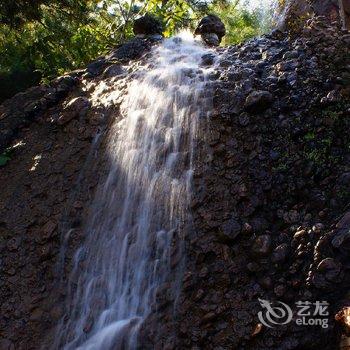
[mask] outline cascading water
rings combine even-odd
[[[280,26],[284,19],[285,14],[285,10],[290,0],[284,0],[284,4],[282,6],[282,2],[278,0],[244,0],[238,4],[242,9],[246,10],[251,13],[254,13],[259,24],[260,34],[263,34],[268,32],[272,29]]]
[[[157,291],[167,281],[172,281],[173,300],[179,292],[183,262],[183,239],[190,221],[188,206],[190,198],[194,150],[198,118],[209,111],[210,95],[206,89],[208,70],[201,67],[201,57],[210,52],[187,35],[168,39],[154,49],[142,70],[138,71],[128,88],[128,92],[121,106],[121,118],[117,119],[109,132],[108,149],[111,166],[106,182],[99,185],[92,209],[93,213],[85,226],[86,241],[76,253],[70,280],[67,301],[67,313],[59,325],[54,348],[63,349],[105,350],[112,349],[136,349],[139,329],[156,303]]]

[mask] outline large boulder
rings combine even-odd
[[[163,26],[160,20],[151,15],[147,14],[146,15],[134,21],[133,30],[134,34],[137,35],[162,35],[163,31]]]
[[[219,45],[222,39],[226,32],[225,27],[223,23],[219,17],[215,15],[208,15],[202,19],[195,30],[195,35],[201,35],[202,39],[210,46],[215,46]]]
[[[244,107],[248,111],[252,113],[259,113],[264,111],[270,107],[273,102],[273,97],[271,93],[267,91],[263,91],[257,90],[259,91],[254,91],[247,96]]]

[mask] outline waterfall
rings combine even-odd
[[[211,96],[207,88],[207,79],[210,69],[201,66],[202,56],[210,51],[187,35],[181,35],[164,41],[153,49],[149,58],[143,62],[129,83],[128,92],[121,105],[121,115],[116,118],[109,132],[107,153],[111,164],[108,175],[104,182],[99,184],[91,209],[91,214],[84,225],[85,241],[75,254],[73,268],[69,279],[67,297],[67,311],[58,328],[54,348],[67,350],[76,349],[87,350],[136,349],[139,328],[156,306],[157,293],[164,284],[171,282],[171,293],[173,302],[179,294],[184,262],[184,239],[191,221],[189,210],[194,153],[198,119],[209,112]]]
[[[284,2],[277,0],[245,0],[238,5],[256,15],[259,21],[259,25],[261,34],[268,32],[273,28],[280,27],[284,19],[285,14],[285,10],[290,0],[284,0]]]

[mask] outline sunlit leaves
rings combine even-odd
[[[27,72],[39,72],[45,81],[66,71],[85,66],[88,62],[105,53],[111,48],[133,36],[132,27],[134,19],[148,12],[157,17],[163,22],[165,30],[164,35],[170,36],[180,29],[186,27],[194,28],[202,16],[209,13],[217,13],[223,20],[227,29],[225,43],[238,43],[259,33],[260,29],[258,15],[236,8],[237,0],[138,0],[26,0],[2,0],[0,4],[0,78],[10,76],[14,73]]]
[[[240,1],[233,1],[223,2],[221,1],[215,2],[210,6],[210,10],[221,18],[225,25],[227,31],[223,41],[226,44],[236,44],[261,34],[266,31],[268,24],[264,24],[262,16],[262,9],[257,8],[253,12],[238,6]]]

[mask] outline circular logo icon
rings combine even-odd
[[[278,325],[283,325],[288,323],[292,320],[293,314],[292,309],[288,305],[284,303],[279,301],[273,304],[269,301],[261,299],[258,299],[264,311],[259,311],[258,316],[261,323],[267,327],[272,328]]]

